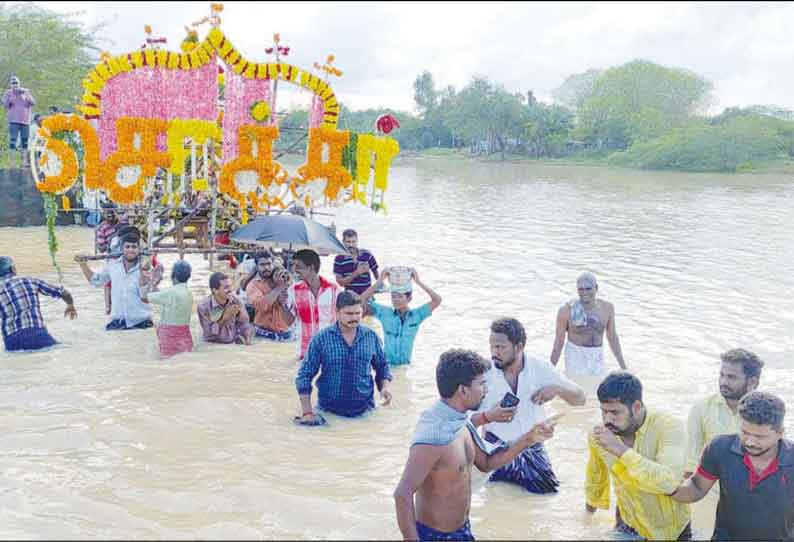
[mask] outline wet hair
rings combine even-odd
[[[139,246],[140,242],[140,236],[135,233],[130,232],[120,237],[120,241],[122,245],[126,243],[133,243]]]
[[[191,278],[192,269],[190,265],[187,261],[183,260],[178,260],[174,265],[172,269],[172,279],[174,283],[185,283]]]
[[[320,258],[318,254],[314,251],[310,249],[303,249],[296,252],[294,256],[294,260],[298,260],[308,267],[313,267],[317,273],[319,273],[320,267]]]
[[[345,229],[342,233],[342,237],[343,239],[353,237],[358,237],[356,230],[352,229]]]
[[[254,256],[254,262],[258,265],[259,260],[263,258],[270,259],[274,259],[274,254],[269,250],[264,250],[266,251],[257,252]]]
[[[742,366],[746,378],[760,378],[764,363],[756,354],[741,348],[737,348],[725,352],[720,355],[721,362],[724,362],[743,365]]]
[[[785,414],[785,405],[781,399],[776,396],[769,393],[757,391],[753,391],[745,395],[738,403],[738,412],[742,419],[750,423],[757,425],[769,425],[776,431],[782,431]]]
[[[12,258],[5,256],[0,256],[0,277],[5,277],[11,274],[14,266]]]
[[[597,390],[597,397],[601,403],[612,401],[617,401],[629,407],[636,401],[642,402],[642,386],[640,380],[632,374],[626,371],[616,371],[611,373],[602,381]]]
[[[490,369],[491,363],[474,351],[461,349],[451,349],[441,354],[436,370],[436,382],[441,397],[448,399],[452,397],[460,385],[470,386],[474,379]]]
[[[492,322],[490,329],[491,333],[498,333],[506,335],[513,346],[522,345],[526,345],[526,333],[522,324],[517,320],[513,318],[501,318]]]
[[[349,291],[344,291],[339,293],[336,300],[336,310],[338,311],[346,307],[350,306],[361,305],[362,303],[361,299],[355,292]]]
[[[209,286],[211,290],[215,290],[221,287],[221,283],[229,278],[227,275],[221,272],[214,272],[209,278]]]

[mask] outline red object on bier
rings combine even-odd
[[[390,114],[385,114],[378,117],[376,121],[376,129],[380,132],[387,134],[391,132],[395,127],[399,129],[400,125],[396,118]]]

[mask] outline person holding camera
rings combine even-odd
[[[289,321],[291,314],[289,308],[287,291],[291,283],[290,273],[281,265],[280,259],[276,258],[271,251],[256,254],[254,258],[256,265],[249,276],[243,280],[247,301],[255,310],[254,324],[256,336],[278,342],[288,342],[296,340]]]
[[[9,87],[3,95],[3,104],[7,112],[7,117],[9,128],[9,163],[13,165],[13,151],[17,149],[17,140],[20,140],[19,149],[22,156],[22,166],[26,167],[30,164],[27,153],[32,115],[32,109],[36,102],[29,90],[21,86],[19,78],[13,74],[9,80]]]
[[[558,396],[570,405],[582,406],[586,399],[584,391],[577,385],[568,379],[547,361],[527,356],[524,352],[526,333],[521,323],[514,318],[502,318],[491,323],[490,344],[493,367],[487,374],[487,394],[476,414],[470,419],[475,426],[484,426],[486,441],[493,443],[503,442],[510,443],[519,438],[535,425],[542,422],[553,426],[560,416],[548,417],[543,405]],[[543,445],[539,443],[524,450],[510,463],[501,467],[491,475],[490,481],[503,481],[519,485],[533,493],[555,493],[559,484]]]

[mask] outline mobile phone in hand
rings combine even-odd
[[[516,395],[509,391],[508,391],[503,398],[500,404],[500,407],[505,408],[511,408],[516,406],[520,403],[520,399]]]

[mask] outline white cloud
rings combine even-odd
[[[593,67],[604,68],[639,58],[693,70],[715,83],[716,108],[757,103],[771,103],[794,108],[794,81],[790,67],[794,53],[794,42],[789,37],[794,10],[792,3],[630,3],[626,2],[530,3],[492,2],[486,3],[226,2],[221,26],[242,53],[254,60],[266,60],[264,48],[270,44],[273,32],[280,32],[285,43],[291,46],[290,62],[306,68],[333,52],[345,76],[332,84],[341,100],[354,109],[380,106],[413,110],[413,79],[424,69],[430,70],[439,86],[450,84],[460,88],[474,75],[484,75],[514,91],[533,90],[536,95],[547,99],[566,76]],[[113,42],[102,45],[113,53],[136,49],[144,41],[143,26],[150,23],[175,49],[185,34],[183,27],[207,14],[210,2],[157,3],[131,2],[42,2],[46,7],[62,12],[84,11],[81,17],[88,25],[110,20],[100,36]]]

